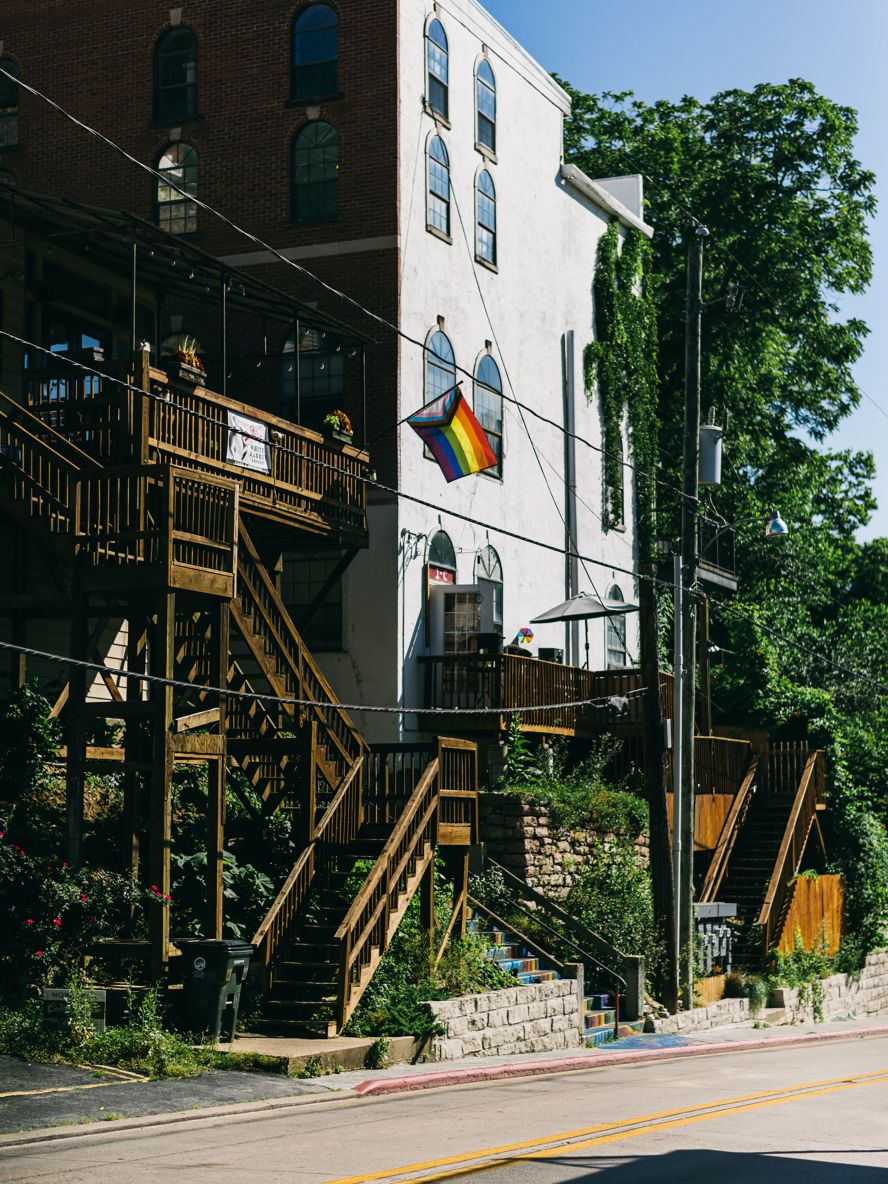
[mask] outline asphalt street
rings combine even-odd
[[[571,1184],[593,1180],[616,1184],[714,1181],[718,1184],[881,1184],[888,1169],[888,1036],[793,1048],[775,1048],[637,1065],[617,1066],[508,1082],[400,1094],[381,1099],[329,1100],[251,1115],[203,1117],[174,1126],[125,1131],[106,1130],[0,1151],[0,1181],[50,1184],[141,1184],[176,1177],[183,1182],[294,1184],[417,1184],[421,1181],[470,1180],[475,1184]]]

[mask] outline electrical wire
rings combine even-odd
[[[233,699],[287,706],[308,707],[360,712],[404,715],[409,714],[452,716],[470,715],[475,716],[522,714],[579,707],[613,707],[612,696],[603,696],[591,699],[583,699],[551,704],[502,708],[438,708],[371,705],[280,696],[257,692],[237,690],[125,670],[121,668],[74,658],[0,640],[0,649],[50,661],[70,667],[91,670],[97,673],[146,684],[219,695],[223,699]],[[647,687],[633,688],[620,698],[634,698],[646,693]]]
[[[303,275],[332,295],[344,301],[372,320],[427,354],[439,356],[422,341],[412,336],[393,322],[362,304],[358,300],[332,285],[295,260],[289,259],[281,252],[206,202],[177,185],[172,179],[135,157],[109,137],[80,119],[57,102],[17,76],[13,81],[24,90],[47,104],[66,120],[103,143],[118,155],[221,222],[237,233],[269,253],[273,258]],[[565,427],[512,396],[504,396],[530,415],[603,455],[610,455],[604,448],[567,431]],[[653,473],[646,473],[616,454],[613,458],[625,467],[638,472],[682,497],[692,499],[677,487],[663,481]],[[453,369],[474,382],[473,372],[453,363]],[[13,76],[0,66],[0,76],[12,80]]]

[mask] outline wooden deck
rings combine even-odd
[[[248,404],[198,386],[182,383],[163,371],[147,366],[147,355],[137,355],[137,365],[93,362],[99,374],[82,374],[61,363],[25,370],[26,403],[34,415],[99,464],[112,467],[166,464],[239,483],[241,511],[279,525],[293,527],[334,544],[367,546],[366,498],[367,454],[356,447],[342,444]],[[252,437],[250,456],[244,456],[243,444]]]
[[[530,707],[534,710],[520,714],[522,727],[526,732],[564,736],[591,737],[606,731],[629,737],[641,734],[643,719],[642,696],[635,694],[641,686],[641,674],[635,669],[596,671],[513,654],[490,655],[472,653],[425,656],[419,659],[424,669],[424,705],[444,712],[483,708],[494,714],[471,716],[423,715],[424,726],[432,730],[502,733],[508,729],[511,713],[518,707]],[[673,679],[671,673],[660,672],[664,717],[672,718]],[[613,703],[589,705],[590,700],[613,699]]]

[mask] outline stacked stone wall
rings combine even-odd
[[[827,1020],[849,1016],[860,1017],[888,1013],[888,949],[869,954],[859,975],[838,974],[822,980],[822,1019]],[[788,1017],[795,1022],[807,1022],[814,1018],[815,1006],[815,994],[807,985],[801,988],[781,988],[772,993],[771,1006],[786,1007]]]
[[[445,1035],[433,1039],[429,1060],[442,1061],[463,1058],[529,1053],[576,1047],[581,1044],[581,988],[576,980],[564,979],[427,1003],[433,1015],[445,1031]]]
[[[556,901],[566,896],[583,865],[594,862],[597,854],[620,838],[616,832],[558,825],[548,807],[526,795],[487,792],[480,794],[480,835],[491,857],[530,885]],[[632,836],[637,859],[644,865],[649,864],[649,845],[647,836]]]

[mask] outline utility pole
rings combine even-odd
[[[681,991],[682,980],[681,969],[681,933],[683,882],[681,877],[683,840],[683,829],[682,790],[684,730],[682,725],[683,713],[684,660],[683,639],[683,627],[684,621],[682,564],[680,551],[673,554],[673,587],[674,591],[673,612],[673,758],[672,770],[673,790],[673,810],[672,825],[673,847],[672,856],[674,883],[674,917],[673,924],[675,935],[673,954],[672,975],[676,985],[676,1010]]]
[[[680,572],[683,671],[680,690],[681,700],[680,785],[682,802],[675,804],[681,847],[679,872],[680,894],[679,959],[684,1007],[693,1006],[695,927],[693,901],[695,790],[694,752],[696,640],[696,604],[691,590],[696,577],[698,537],[699,448],[701,388],[702,283],[704,242],[710,233],[705,227],[698,226],[689,248],[686,313],[685,400]]]
[[[670,974],[663,1001],[672,1011],[676,1009],[678,982],[677,977],[673,866],[669,843],[669,825],[665,787],[663,718],[660,680],[656,591],[655,587],[656,567],[653,562],[644,561],[639,564],[639,612],[641,681],[646,690],[642,700],[644,719],[644,776],[650,816],[650,858],[654,915],[666,946]]]

